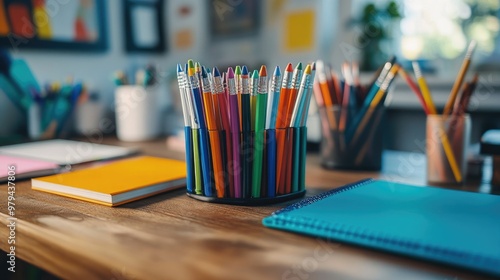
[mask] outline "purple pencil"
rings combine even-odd
[[[236,198],[242,198],[241,178],[240,157],[240,127],[238,105],[237,92],[235,82],[233,69],[229,67],[226,75],[228,92],[229,94],[230,127],[231,131],[233,155],[233,168],[234,188],[235,188],[234,193]]]

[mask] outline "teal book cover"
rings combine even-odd
[[[286,208],[282,209],[263,219],[263,224],[267,227],[340,241],[462,267],[500,276],[500,196],[429,187],[415,186],[393,182],[368,179],[315,196],[307,198]]]

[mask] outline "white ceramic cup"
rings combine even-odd
[[[158,86],[147,87],[135,85],[118,86],[115,91],[115,101],[116,129],[118,140],[131,142],[138,141],[143,141],[152,139],[158,136],[160,131],[160,117],[158,103],[157,101],[160,87]]]

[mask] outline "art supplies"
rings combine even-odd
[[[177,189],[185,185],[186,181],[186,166],[184,162],[168,159],[145,156],[134,158],[121,160],[103,165],[58,175],[32,179],[32,189],[109,206],[116,206],[142,198],[170,190]]]
[[[14,166],[13,174],[16,175],[12,177],[16,180],[21,180],[58,173],[61,169],[59,165],[52,162],[22,157],[6,155],[7,154],[0,154],[0,183],[5,183],[9,176],[9,167]]]
[[[469,45],[461,68],[456,79],[442,114],[440,115],[433,101],[432,96],[418,63],[415,60],[412,64],[420,89],[419,92],[411,83],[411,78],[407,78],[408,83],[419,99],[423,99],[422,106],[428,117],[427,126],[427,138],[428,180],[434,183],[462,183],[466,169],[466,162],[465,155],[470,131],[469,126],[469,119],[465,112],[479,79],[477,75],[460,90],[471,62],[472,55],[476,46],[476,42],[472,41]],[[401,72],[403,76],[409,76],[402,69]]]
[[[376,170],[381,169],[382,138],[381,121],[384,110],[384,103],[390,87],[399,69],[399,65],[395,63],[396,59],[392,58],[384,64],[371,86],[365,87],[360,84],[358,66],[354,63],[344,63],[341,67],[343,81],[324,61],[317,61],[316,65],[318,78],[313,85],[314,94],[319,110],[323,137],[321,146],[322,164],[325,168]]]
[[[186,139],[188,172],[188,195],[201,200],[238,204],[263,204],[280,201],[303,195],[305,186],[305,161],[307,109],[312,93],[312,86],[315,74],[312,65],[307,65],[303,74],[302,63],[297,64],[294,71],[291,63],[287,67],[282,81],[280,68],[276,67],[269,80],[266,65],[262,66],[258,72],[254,71],[252,75],[246,66],[229,67],[225,74],[226,80],[225,85],[218,69],[214,67],[211,74],[200,64],[202,89],[200,93],[194,62],[191,59],[188,63],[188,75],[182,74],[182,67],[178,65],[178,80],[182,103],[186,130],[190,128],[192,137]],[[202,135],[207,128],[209,133],[204,140]],[[277,139],[284,143],[281,147]],[[203,164],[206,159],[209,164]],[[280,83],[283,87],[280,92]]]
[[[500,276],[500,203],[500,197],[493,195],[410,185],[386,181],[378,181],[369,179],[348,185],[308,198],[277,211],[270,216],[263,219],[263,224],[268,227],[368,247],[471,269]]]
[[[143,68],[139,68],[135,70],[133,75],[131,75],[133,79],[129,78],[129,77],[125,71],[121,70],[116,71],[113,75],[113,80],[116,86],[130,85],[134,85],[142,86],[146,87],[155,85],[159,83],[158,71],[155,66],[150,64]]]
[[[30,138],[35,139],[49,139],[63,136],[63,132],[67,134],[68,132],[66,125],[68,121],[78,105],[88,98],[89,92],[81,82],[75,83],[71,77],[64,83],[55,82],[46,85],[42,93],[38,93],[34,92],[33,101],[29,108],[28,121]]]
[[[77,164],[93,161],[109,159],[123,157],[137,152],[135,149],[128,148],[85,142],[73,141],[67,140],[55,139],[53,140],[48,140],[0,147],[0,153],[6,155],[23,157],[42,160],[58,164],[60,165]]]

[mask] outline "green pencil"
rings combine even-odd
[[[264,132],[266,116],[267,98],[267,73],[266,68],[264,65],[260,67],[259,78],[258,93],[257,98],[255,124],[255,133],[254,152],[252,186],[252,198],[260,198],[261,190],[262,167],[264,144]]]

